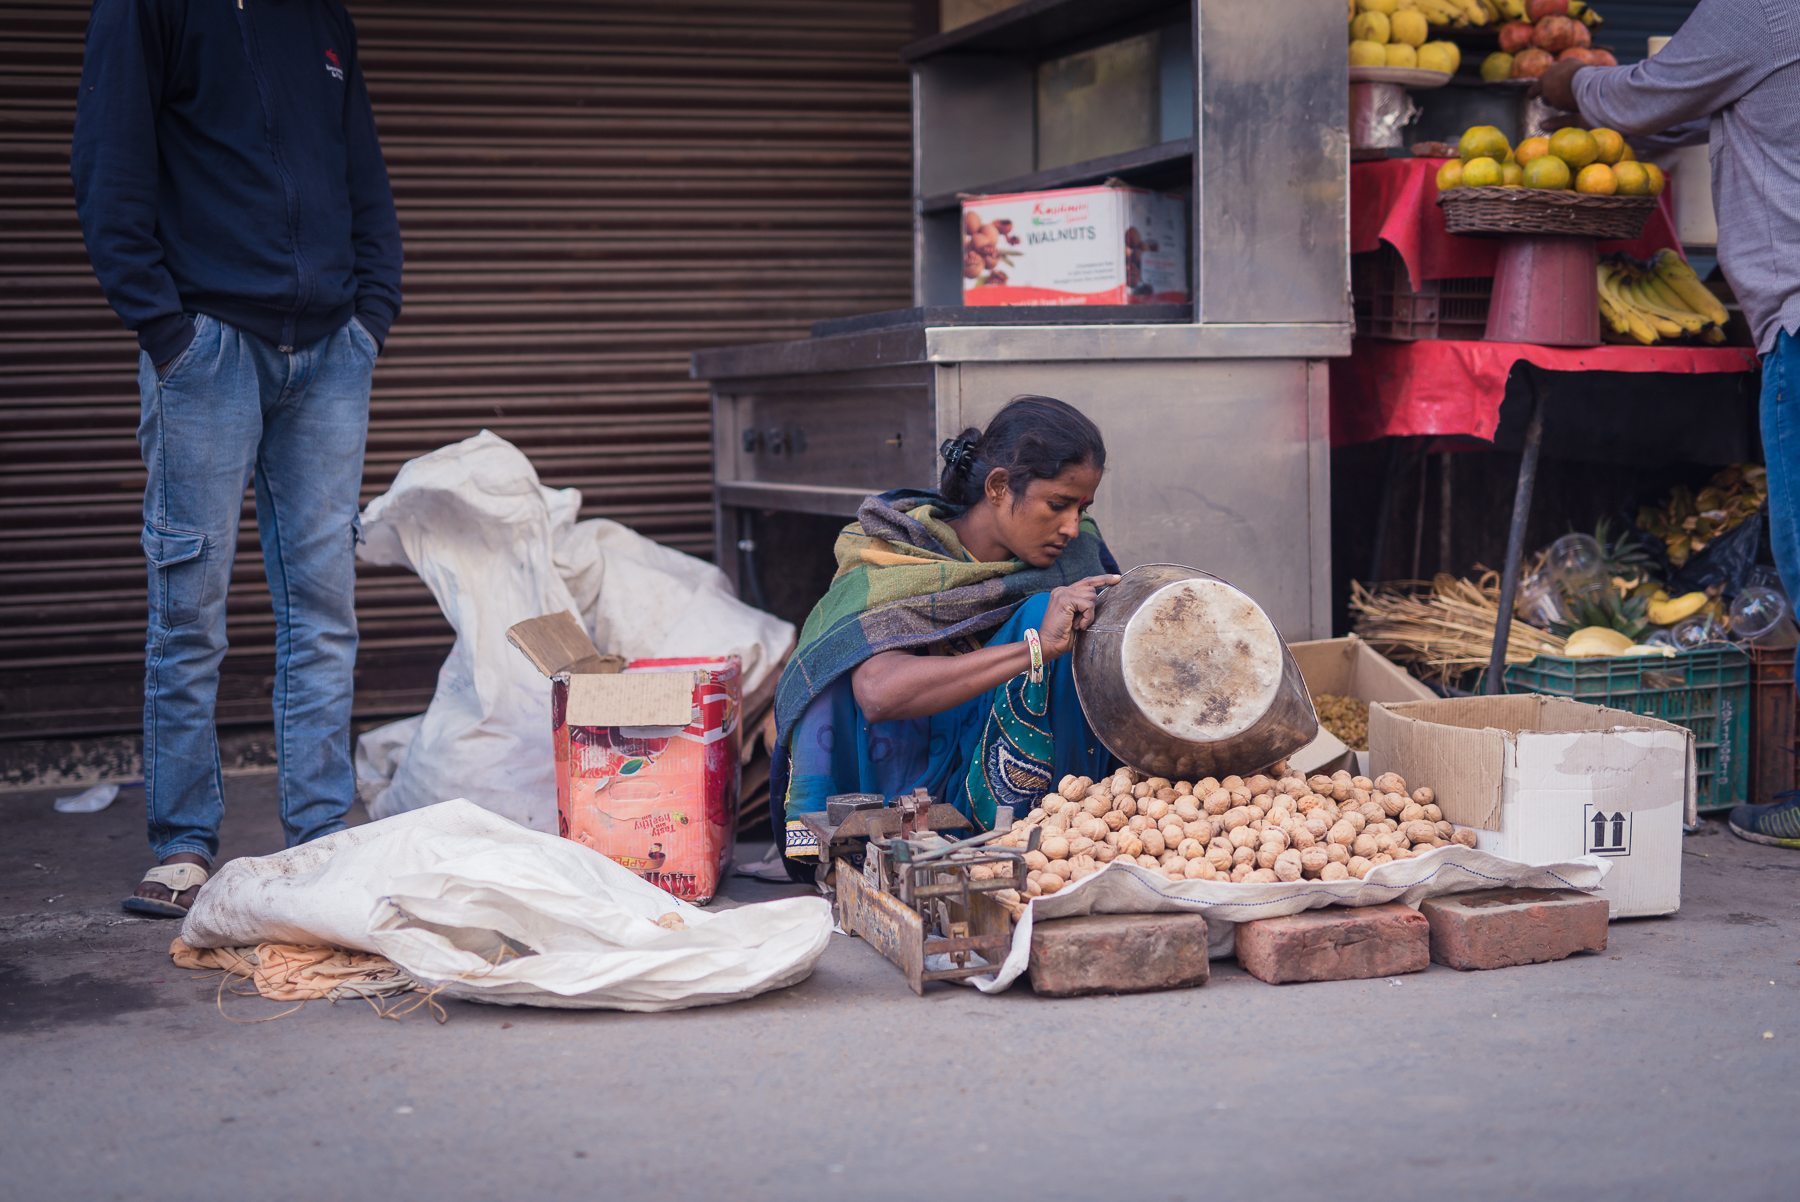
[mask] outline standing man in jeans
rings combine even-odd
[[[1714,204],[1719,230],[1718,259],[1752,329],[1762,364],[1761,430],[1768,473],[1770,530],[1776,562],[1789,597],[1800,600],[1800,130],[1800,4],[1792,0],[1702,0],[1671,41],[1656,55],[1630,67],[1595,68],[1568,61],[1551,67],[1532,90],[1551,105],[1578,114],[1589,127],[1608,126],[1631,138],[1652,136],[1664,146],[1708,142]],[[1729,817],[1733,833],[1754,841],[1800,848],[1800,797],[1774,806],[1738,806]]]
[[[215,861],[224,802],[213,707],[226,640],[226,605],[245,487],[254,484],[259,534],[277,622],[277,665],[273,699],[281,816],[290,846],[340,830],[354,793],[349,726],[355,656],[354,549],[372,367],[400,306],[401,239],[350,19],[338,0],[96,0],[90,20],[71,152],[76,199],[89,255],[108,301],[138,336],[141,450],[148,471],[142,538],[149,579],[143,754],[149,838],[157,862],[124,905],[130,911],[172,917],[184,915]]]

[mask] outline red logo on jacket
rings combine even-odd
[[[327,62],[325,68],[328,73],[340,82],[344,80],[344,75],[339,58],[334,49],[328,48],[325,53]]]

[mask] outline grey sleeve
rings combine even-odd
[[[1736,101],[1780,65],[1764,0],[1703,0],[1660,53],[1632,66],[1584,69],[1575,74],[1572,85],[1583,118],[1592,126],[1607,126],[1635,139],[1707,118]]]

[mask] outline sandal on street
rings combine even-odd
[[[172,897],[168,900],[160,900],[133,895],[126,898],[122,904],[124,910],[158,917],[185,918],[189,908],[175,900],[181,893],[204,884],[210,875],[206,868],[188,862],[154,866],[146,872],[142,880],[169,889]]]

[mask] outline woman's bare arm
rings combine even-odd
[[[870,722],[926,717],[950,710],[1001,685],[1030,669],[1029,644],[1018,642],[988,647],[960,656],[936,656],[897,651],[876,654],[852,673],[852,688],[859,707]],[[1072,650],[1074,634],[1091,623],[1098,588],[1118,582],[1118,576],[1097,576],[1052,591],[1039,639],[1046,663]]]

